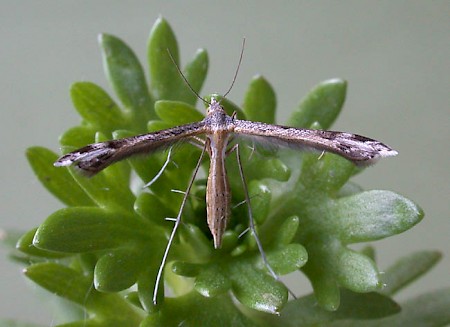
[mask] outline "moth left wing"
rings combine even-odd
[[[110,165],[116,162],[137,154],[149,153],[166,148],[175,143],[182,141],[189,141],[189,137],[199,135],[205,132],[205,125],[203,121],[193,123],[158,131],[151,133],[139,135],[121,139],[91,144],[72,152],[62,156],[54,164],[54,166],[69,166],[74,164],[85,173],[88,175],[94,175]]]

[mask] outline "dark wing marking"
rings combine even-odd
[[[244,137],[248,137],[255,141],[263,143],[268,142],[276,145],[298,149],[314,150],[331,152],[339,155],[351,161],[355,164],[361,166],[365,166],[375,163],[379,158],[393,156],[397,155],[397,151],[378,141],[359,135],[342,132],[302,129],[278,125],[273,125],[236,119],[234,122],[234,133],[239,134]]]
[[[201,134],[205,132],[205,124],[201,121],[151,133],[139,135],[121,139],[91,144],[72,152],[62,156],[54,164],[54,166],[69,166],[75,163],[83,172],[89,175],[94,175],[110,165],[116,162],[136,154],[149,153],[166,148],[175,143],[181,141],[187,141],[189,137]]]

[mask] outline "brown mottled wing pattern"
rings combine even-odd
[[[359,135],[342,132],[302,129],[278,125],[272,125],[263,123],[234,119],[234,133],[238,136],[247,137],[257,142],[273,144],[286,147],[298,149],[325,151],[337,154],[351,161],[355,164],[360,166],[364,166],[372,164],[382,157],[394,156],[398,153],[388,146],[378,141]]]
[[[124,159],[135,154],[149,153],[166,148],[175,143],[182,141],[188,141],[189,137],[198,135],[205,132],[205,125],[203,121],[188,124],[151,133],[139,135],[121,139],[91,144],[60,157],[54,164],[54,166],[68,166],[74,164],[85,173],[88,175],[94,175],[113,163]]]

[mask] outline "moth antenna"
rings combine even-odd
[[[242,45],[239,60],[237,67],[235,71],[234,78],[233,76],[232,82],[229,88],[224,94],[223,96],[224,98],[229,94],[233,87],[237,78],[238,73],[240,68],[243,57],[244,50],[245,46],[245,38],[244,36],[242,43]]]
[[[211,105],[211,104],[200,96],[193,88],[183,73],[173,57],[169,49],[167,47],[167,51],[171,60],[175,66],[177,70],[189,88],[197,97],[199,99],[207,105]]]

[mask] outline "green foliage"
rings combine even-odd
[[[183,215],[183,222],[170,253],[164,277],[174,296],[165,297],[163,284],[159,290],[157,306],[152,301],[155,279],[173,222],[166,219],[177,215],[182,197],[171,189],[185,190],[200,151],[189,144],[174,147],[171,161],[158,179],[145,190],[141,187],[157,174],[167,157],[166,153],[134,158],[115,164],[92,178],[87,178],[70,168],[53,168],[56,154],[42,147],[32,147],[26,153],[32,168],[43,185],[68,207],[51,214],[40,226],[24,234],[17,242],[15,257],[28,264],[24,274],[42,287],[82,308],[83,312],[78,321],[59,326],[319,326],[357,325],[398,326],[413,320],[389,297],[429,269],[440,258],[436,252],[421,252],[400,260],[382,276],[374,260],[373,250],[354,251],[348,245],[381,239],[405,231],[419,222],[423,216],[421,209],[408,199],[389,191],[363,191],[348,180],[358,171],[350,162],[332,154],[301,154],[286,150],[240,148],[256,223],[269,262],[277,274],[282,275],[301,270],[312,283],[315,293],[289,301],[287,286],[268,275],[251,233],[243,233],[249,225],[245,205],[235,207],[220,250],[214,250],[205,217],[205,180],[196,180]],[[178,65],[180,61],[177,42],[168,22],[161,18],[153,26],[148,43],[149,87],[142,67],[131,49],[117,37],[103,34],[99,39],[106,74],[120,105],[98,86],[89,82],[75,83],[71,89],[72,102],[82,118],[81,124],[66,131],[59,140],[64,153],[94,142],[138,134],[200,120],[204,115],[195,108],[196,97],[181,78],[167,51]],[[290,125],[298,127],[328,128],[336,118],[344,104],[347,82],[334,79],[319,84],[304,99],[288,121]],[[225,98],[222,103],[229,114],[236,112],[238,117],[274,123],[276,100],[272,86],[260,75],[252,80],[244,98],[242,108]],[[408,301],[405,309],[414,315],[416,321],[429,321],[428,326],[438,326],[450,321],[450,315],[444,309],[449,303],[450,289]],[[199,93],[206,77],[208,58],[205,50],[199,50],[183,70],[192,88]],[[227,163],[234,204],[241,202],[244,196],[235,158],[229,156]],[[432,308],[420,305],[429,300],[434,302]]]

